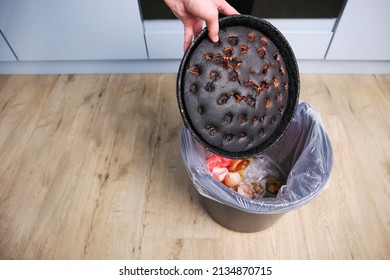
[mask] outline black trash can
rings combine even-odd
[[[181,150],[183,161],[190,177],[202,200],[204,207],[210,216],[219,224],[231,230],[241,232],[255,232],[266,229],[274,224],[286,213],[294,210],[306,204],[319,195],[326,186],[329,180],[333,164],[333,150],[329,139],[322,123],[319,112],[306,103],[302,101],[298,106],[291,124],[285,134],[276,144],[259,156],[265,159],[269,159],[277,167],[284,178],[284,183],[275,198],[249,199],[230,189],[214,178],[208,170],[206,164],[206,159],[209,152],[193,138],[187,129],[183,128],[181,138]]]

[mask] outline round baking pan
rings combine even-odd
[[[211,42],[208,37],[208,31],[205,27],[192,43],[186,52],[181,62],[177,78],[177,96],[178,104],[183,121],[193,137],[210,152],[229,158],[244,158],[253,157],[263,152],[272,146],[284,134],[294,115],[299,99],[299,72],[294,53],[288,42],[278,29],[268,22],[259,18],[247,15],[236,15],[223,18],[219,20],[220,29],[219,34],[220,41],[216,43]]]

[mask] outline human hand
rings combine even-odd
[[[224,0],[164,0],[165,2],[175,15],[184,25],[184,52],[189,47],[194,37],[195,37],[201,33],[203,21],[205,21],[208,29],[208,34],[211,41],[218,42],[219,38],[218,35],[219,29],[218,14],[221,13],[225,15],[229,15],[238,14],[237,10],[232,7]]]

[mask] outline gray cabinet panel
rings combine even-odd
[[[336,19],[283,19],[279,20],[273,19],[268,20],[281,31],[289,42],[298,60],[299,59],[324,59],[327,50],[333,34],[332,30]],[[151,59],[182,59],[183,53],[184,32],[182,23],[178,20],[144,20],[145,33],[145,37],[147,45],[149,57]]]
[[[143,33],[143,28],[137,0],[69,0],[65,1],[59,0],[15,0],[3,32],[20,61],[50,61],[73,60],[90,60],[145,59],[147,55]]]
[[[326,58],[336,60],[390,60],[390,38],[389,34],[390,22],[390,0],[374,0],[370,1],[364,0],[349,0],[347,3],[337,28]]]
[[[1,33],[0,34],[0,62],[9,61],[16,61],[16,59],[14,55],[9,47]]]
[[[16,1],[17,0],[0,0],[0,30],[4,30],[4,28],[10,14],[12,8]]]

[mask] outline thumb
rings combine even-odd
[[[208,35],[211,41],[215,43],[218,42],[219,38],[218,36],[219,28],[219,24],[218,19],[209,19],[211,20],[207,20],[206,23],[208,30]]]
[[[208,32],[210,40],[214,42],[218,42],[219,39],[218,34],[219,30],[218,13],[221,13],[225,15],[230,15],[239,14],[239,12],[224,0],[220,0],[222,1],[217,1],[216,6],[217,4],[217,9],[216,14],[205,19],[209,33]]]

